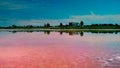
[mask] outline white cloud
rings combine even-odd
[[[120,23],[120,15],[96,15],[92,13],[91,15],[87,15],[79,16],[71,16],[71,19],[77,20],[79,20],[77,21],[82,20],[86,22],[86,24],[99,23]]]
[[[63,23],[68,22],[67,18],[66,20],[61,19],[57,20],[47,19],[40,20],[36,19],[38,20],[34,19],[32,20],[23,20],[15,21],[19,23],[19,25],[32,25],[30,24],[35,25],[44,25],[45,23],[49,23],[53,25],[57,25],[61,22],[65,22]]]
[[[37,20],[34,19],[32,20],[27,21],[29,20],[24,21],[26,20],[20,21],[18,22],[22,24],[28,24],[26,23],[31,24],[35,24],[33,25],[38,24],[42,24],[43,25],[45,23],[49,22],[51,24],[56,25],[60,23],[61,22],[66,24],[67,23],[72,21],[73,22],[79,22],[83,20],[85,23],[85,24],[89,24],[100,23],[98,24],[105,23],[114,23],[112,24],[118,23],[119,25],[120,21],[120,15],[97,15],[93,14],[95,15],[91,14],[93,15],[89,15],[77,16],[72,16],[68,19],[55,19],[57,20],[51,19]]]
[[[59,23],[63,22],[61,23],[66,24],[70,22],[81,22],[79,21],[83,20],[85,24],[92,24],[99,23],[97,24],[106,23],[111,23],[116,24],[116,23],[120,24],[120,15],[97,15],[93,14],[95,15],[92,14],[91,15],[87,15],[77,16],[70,16],[70,18],[68,19],[38,19],[24,20],[11,19],[6,21],[7,22],[9,23],[7,24],[11,24],[12,25],[10,22],[12,22],[17,25],[44,25],[46,23],[50,23],[52,25],[59,25]]]

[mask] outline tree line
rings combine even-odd
[[[37,28],[41,28],[45,29],[43,28],[57,29],[105,29],[106,28],[111,29],[109,28],[114,29],[120,29],[120,25],[116,24],[94,24],[88,25],[84,25],[84,22],[82,21],[78,22],[80,23],[76,22],[70,22],[67,24],[59,23],[59,25],[53,26],[52,27],[50,23],[45,24],[42,26],[35,26],[31,25],[21,26],[14,25],[5,27],[0,27],[0,29],[28,29]]]

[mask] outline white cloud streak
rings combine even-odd
[[[32,23],[30,24],[35,23],[41,24],[42,23],[47,23],[48,22],[52,24],[57,24],[61,22],[63,23],[67,23],[72,21],[73,22],[80,22],[82,19],[85,23],[86,24],[90,24],[94,23],[92,24],[96,23],[100,23],[98,24],[105,23],[114,23],[112,24],[116,23],[120,24],[120,15],[97,15],[93,14],[95,15],[91,14],[93,15],[89,15],[77,16],[72,16],[68,19],[61,19],[53,20],[49,19],[39,20],[35,20],[35,19],[27,21],[19,21],[19,23],[22,22],[24,22],[24,24],[28,23]]]
[[[50,23],[52,25],[59,25],[60,22],[63,22],[61,23],[66,24],[70,22],[80,22],[81,20],[85,22],[85,24],[94,24],[99,23],[97,24],[107,23],[105,24],[110,23],[116,24],[116,23],[120,24],[120,15],[97,15],[93,14],[95,15],[91,14],[93,15],[89,15],[77,16],[70,16],[70,18],[68,19],[44,19],[40,20],[42,19],[38,19],[24,20],[16,20],[12,19],[12,22],[15,22],[17,26],[18,25],[44,25],[46,23]],[[8,24],[10,24],[9,22]]]
[[[83,20],[84,21],[88,24],[97,23],[120,23],[120,15],[97,15],[93,14],[95,15],[91,14],[93,15],[89,15],[77,16],[71,16],[71,18],[79,21],[79,20]]]

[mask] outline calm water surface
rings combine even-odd
[[[0,33],[0,68],[120,68],[120,33],[114,34],[116,33],[102,33],[98,34],[94,33],[86,33],[81,32],[73,33],[63,32],[65,33],[59,32],[12,32],[14,33],[5,31],[1,32]]]

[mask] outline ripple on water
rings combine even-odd
[[[116,54],[114,55],[109,58],[104,58],[100,57],[96,59],[100,60],[98,61],[102,63],[103,68],[120,68],[120,54]]]

